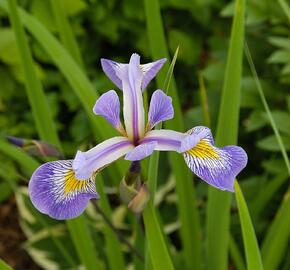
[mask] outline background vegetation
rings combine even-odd
[[[290,150],[290,10],[288,1],[247,0],[244,19],[244,1],[229,2],[224,0],[166,0],[124,1],[70,0],[22,0],[17,3],[23,10],[16,12],[15,1],[0,0],[0,253],[0,257],[16,269],[77,269],[81,264],[88,269],[170,269],[171,265],[176,269],[290,269],[289,235],[290,231],[289,162],[286,151]],[[245,198],[236,185],[236,197],[210,189],[207,185],[183,170],[178,157],[162,153],[144,162],[143,171],[155,196],[144,213],[145,233],[142,218],[131,213],[119,200],[118,186],[129,164],[121,161],[103,172],[97,179],[97,191],[103,195],[98,205],[116,228],[110,228],[98,209],[91,204],[83,216],[70,222],[57,222],[40,214],[31,206],[27,193],[27,183],[33,171],[44,159],[31,157],[28,149],[20,149],[8,143],[5,136],[45,140],[57,146],[67,158],[72,158],[77,149],[85,150],[115,132],[98,117],[91,115],[92,107],[98,95],[115,88],[101,70],[100,61],[102,57],[126,63],[133,52],[140,53],[143,64],[168,55],[173,56],[179,45],[179,51],[169,91],[174,100],[176,118],[167,125],[183,132],[197,125],[210,125],[219,145],[238,142],[248,153],[248,166],[239,176],[238,182]],[[156,81],[147,88],[148,97],[158,86],[162,87],[171,59]],[[132,248],[142,254],[137,257]],[[0,261],[0,270],[5,267]],[[123,237],[131,244],[125,243]],[[157,171],[157,187],[155,191]]]

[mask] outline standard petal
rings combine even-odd
[[[119,98],[117,94],[114,90],[111,90],[101,95],[94,105],[93,112],[97,115],[101,115],[114,127],[121,132],[124,130],[122,124],[120,120],[120,103]]]
[[[141,69],[143,73],[142,87],[142,90],[144,90],[150,82],[156,75],[162,67],[165,62],[166,62],[166,58],[162,58],[164,59],[160,59],[154,62],[149,63],[141,65]]]
[[[80,179],[86,179],[91,176],[94,172],[118,159],[127,153],[134,148],[134,146],[131,141],[130,141],[125,137],[114,137],[103,142],[99,144],[93,148],[85,152],[78,151],[73,162],[73,168],[77,177]]]
[[[200,132],[205,136],[192,148],[183,153],[185,161],[190,169],[203,180],[209,184],[219,189],[233,192],[234,179],[237,175],[247,164],[247,154],[241,147],[235,146],[227,146],[222,148],[218,148],[213,145],[213,141],[211,133],[209,129],[205,127],[197,127],[190,130],[188,134],[200,136]]]
[[[148,117],[148,124],[147,128],[148,130],[152,129],[155,125],[163,121],[173,118],[174,112],[172,104],[172,98],[166,95],[163,91],[158,89],[152,95],[149,108]]]
[[[80,180],[76,178],[72,167],[72,160],[61,160],[46,163],[40,166],[33,174],[29,183],[29,196],[34,206],[41,212],[48,215],[53,218],[59,220],[70,219],[76,217],[82,213],[86,207],[90,199],[98,199],[99,197],[95,189],[95,181],[93,176],[85,180]]]
[[[119,74],[119,71],[123,69],[127,69],[128,64],[124,64],[113,61],[106,59],[101,58],[101,63],[103,70],[105,73],[114,84],[120,89],[122,89],[122,82],[120,78],[117,74]]]
[[[122,78],[123,100],[123,106],[124,120],[128,137],[135,142],[144,135],[144,113],[143,100],[141,88],[142,76],[142,72],[140,68],[140,56],[136,54],[133,54],[130,59],[128,70],[123,69],[120,73],[120,78]]]
[[[126,160],[135,161],[143,159],[151,155],[152,153],[155,149],[158,143],[155,141],[151,141],[153,142],[144,143],[139,145],[129,152],[127,154],[125,157]]]
[[[157,144],[155,148],[155,150],[164,151],[173,151],[180,152],[180,150],[181,144],[184,139],[190,135],[182,133],[176,131],[170,130],[160,129],[162,130],[154,130],[147,132],[144,138],[139,141],[140,144],[148,143],[152,142],[156,142]]]

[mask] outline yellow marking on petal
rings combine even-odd
[[[215,151],[213,147],[205,140],[201,140],[196,146],[191,149],[187,151],[187,153],[194,157],[202,158],[203,159],[207,158],[216,159],[220,157],[217,151]]]
[[[86,181],[84,180],[78,180],[75,176],[75,174],[73,170],[69,170],[65,177],[64,186],[64,190],[66,195],[67,194],[72,191],[77,191],[82,190],[85,186],[86,185]]]

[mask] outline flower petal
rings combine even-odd
[[[166,95],[163,91],[158,89],[152,94],[148,115],[148,130],[152,129],[155,125],[163,121],[173,118],[174,112],[172,104],[172,98]]]
[[[94,198],[98,200],[99,196],[95,189],[95,183],[94,176],[92,176],[88,179],[82,180],[77,179],[72,168],[72,160],[61,160],[46,163],[40,166],[33,174],[29,183],[29,195],[34,206],[41,212],[48,215],[53,218],[59,220],[70,219],[76,217],[82,213],[86,207],[90,199]]]
[[[151,141],[153,142],[144,143],[139,145],[129,152],[127,154],[125,157],[126,160],[135,161],[143,159],[151,155],[156,147],[158,143],[155,141]]]
[[[124,69],[120,70],[120,78],[122,78],[123,98],[123,106],[124,120],[127,134],[129,138],[136,142],[139,138],[143,137],[144,133],[144,113],[143,100],[141,88],[142,74],[140,67],[140,56],[136,54],[132,54],[131,58],[129,63],[128,70]]]
[[[114,84],[120,89],[122,89],[122,82],[120,78],[117,74],[118,74],[120,69],[127,69],[128,64],[124,64],[113,61],[106,59],[101,58],[101,63],[103,70],[105,73]]]
[[[141,69],[143,73],[142,90],[144,90],[150,82],[156,75],[162,67],[165,62],[166,62],[166,58],[162,58],[164,59],[160,59],[154,62],[149,63],[141,65]]]
[[[141,144],[153,142],[156,142],[157,144],[155,148],[155,150],[164,151],[173,151],[180,152],[181,142],[190,135],[182,133],[176,131],[170,130],[160,129],[162,130],[152,130],[146,133],[145,137],[141,140],[138,142]]]
[[[120,120],[120,103],[119,98],[117,94],[114,90],[110,90],[99,97],[94,106],[93,111],[96,115],[101,115],[114,127],[121,132],[124,130],[122,124]]]
[[[131,141],[130,141],[125,137],[114,137],[103,142],[99,144],[93,148],[85,152],[78,151],[73,162],[73,168],[77,177],[80,179],[86,179],[91,176],[94,172],[118,159],[127,153],[134,148],[134,146]]]
[[[234,186],[234,180],[237,175],[247,164],[247,154],[241,147],[235,146],[227,146],[222,148],[218,148],[213,145],[213,141],[211,133],[209,129],[205,127],[197,127],[190,130],[188,134],[199,136],[201,133],[205,136],[192,148],[183,153],[185,161],[190,169],[203,180],[209,184],[219,189],[234,192],[233,184]]]
[[[120,70],[128,70],[128,64],[119,63],[117,62],[106,59],[101,59],[101,63],[103,70],[105,73],[116,86],[120,89],[122,89],[122,78],[120,78]],[[149,83],[156,75],[166,61],[165,57],[154,62],[153,62],[141,65],[140,64],[140,68],[142,72],[142,82],[141,87],[142,91],[146,88]]]

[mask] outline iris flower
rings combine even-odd
[[[38,168],[31,177],[29,185],[29,192],[32,203],[39,211],[56,219],[69,219],[81,215],[91,198],[100,198],[95,188],[95,176],[102,168],[125,155],[125,160],[134,161],[141,160],[150,155],[155,151],[174,151],[183,155],[185,162],[191,171],[207,183],[219,189],[233,192],[233,185],[236,175],[246,166],[247,156],[244,150],[237,146],[226,146],[218,149],[214,144],[213,137],[209,128],[202,126],[197,126],[184,133],[166,129],[156,130],[152,129],[160,122],[173,118],[174,112],[172,104],[172,99],[161,90],[156,90],[152,95],[149,108],[147,124],[145,121],[142,93],[149,83],[156,75],[167,59],[161,59],[157,61],[141,65],[139,55],[133,53],[128,64],[119,63],[106,59],[101,59],[102,68],[106,74],[123,93],[123,112],[124,126],[120,118],[120,103],[117,93],[112,89],[99,97],[93,109],[94,114],[103,116],[121,135],[104,141],[93,148],[85,152],[78,151],[73,160],[62,160],[45,163]]]

